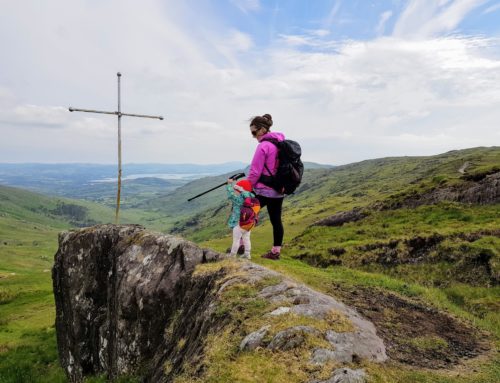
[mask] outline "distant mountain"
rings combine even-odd
[[[333,168],[334,166],[332,165],[322,164],[311,162],[304,162],[304,167],[307,169],[320,169]]]
[[[117,166],[101,164],[40,164],[36,163],[16,164],[8,164],[2,163],[0,167],[0,185],[13,186],[50,195],[56,195],[71,198],[85,199],[107,204],[111,206],[114,202],[116,191]],[[210,175],[222,174],[246,165],[239,162],[227,162],[229,163],[204,165],[190,164],[124,164],[122,177],[123,185],[122,193],[125,206],[128,202],[135,203],[139,200],[170,192],[192,180]]]

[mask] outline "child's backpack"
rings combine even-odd
[[[258,223],[258,216],[260,209],[260,203],[258,199],[254,197],[246,197],[240,211],[240,215],[239,226],[243,229],[249,231]]]
[[[272,138],[265,138],[261,141],[269,141],[277,147],[278,151],[278,167],[275,175],[266,175],[261,175],[259,181],[280,193],[287,194],[292,194],[301,183],[304,167],[300,158],[301,156],[301,147],[297,142],[290,140],[279,141]],[[266,171],[270,174],[272,173],[265,164]]]

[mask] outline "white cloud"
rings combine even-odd
[[[116,108],[116,71],[122,70],[122,107],[125,112],[164,115],[165,121],[126,118],[122,121],[124,162],[188,162],[211,163],[235,160],[250,161],[255,143],[248,132],[248,118],[253,115],[272,113],[276,129],[304,144],[304,160],[332,163],[341,163],[388,155],[431,154],[459,147],[498,144],[500,63],[498,39],[463,36],[427,37],[451,30],[438,19],[444,14],[464,14],[451,7],[472,7],[472,2],[456,1],[434,2],[427,25],[416,22],[425,10],[415,2],[410,2],[408,10],[398,21],[406,20],[409,24],[395,28],[395,36],[365,41],[336,41],[324,30],[306,30],[303,34],[283,35],[268,47],[259,46],[250,35],[216,22],[204,23],[204,16],[180,2],[145,1],[139,6],[133,1],[109,1],[92,4],[76,1],[70,6],[63,1],[54,0],[47,6],[26,10],[23,5],[8,3],[0,16],[0,45],[5,48],[0,76],[0,135],[10,140],[0,140],[0,161],[63,161],[114,162],[116,155],[116,117],[66,112],[66,106],[112,110]],[[420,39],[406,39],[406,34]]]
[[[325,37],[329,35],[330,33],[330,31],[325,29],[315,29],[317,30],[312,30],[309,32],[313,35],[320,37]]]
[[[384,11],[380,16],[379,21],[376,28],[376,32],[379,36],[384,34],[385,29],[385,25],[386,23],[392,15],[394,13],[391,11]]]
[[[484,10],[483,13],[483,14],[487,14],[495,12],[499,10],[500,10],[500,3],[499,3],[492,5]]]
[[[330,29],[336,20],[341,6],[341,2],[340,0],[336,0],[331,9],[327,17],[326,18],[323,23],[325,29]]]
[[[486,3],[489,0],[433,0],[427,1],[415,0],[411,0],[394,27],[393,35],[397,37],[418,38],[430,38],[453,31],[470,11]]]
[[[247,51],[252,48],[254,44],[253,43],[251,36],[240,31],[234,30],[232,32],[231,30],[231,35],[229,40],[229,44],[231,47],[237,51]]]
[[[252,12],[256,12],[260,10],[261,9],[261,5],[259,0],[231,0],[232,5],[233,4],[243,12],[245,13]]]

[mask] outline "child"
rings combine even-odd
[[[250,241],[250,229],[246,230],[240,227],[240,213],[243,205],[246,198],[255,196],[252,193],[252,187],[249,181],[245,180],[241,180],[234,184],[234,180],[230,179],[229,178],[227,188],[226,186],[228,198],[232,203],[232,208],[231,215],[228,222],[229,227],[233,229],[233,241],[230,253],[231,257],[236,255],[240,246],[240,241],[242,240],[244,248],[244,252],[242,258],[250,259],[251,242]]]

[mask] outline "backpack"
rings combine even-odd
[[[264,184],[283,194],[292,194],[301,183],[304,167],[300,158],[301,154],[301,147],[296,141],[288,140],[281,141],[271,138],[265,138],[261,141],[269,141],[277,147],[278,151],[278,167],[275,175],[261,175],[259,182]],[[269,174],[272,174],[270,170],[264,165]]]
[[[258,223],[258,216],[260,209],[260,202],[257,198],[253,197],[247,197],[244,201],[242,206],[240,210],[240,214],[239,225],[242,229],[249,231]]]

